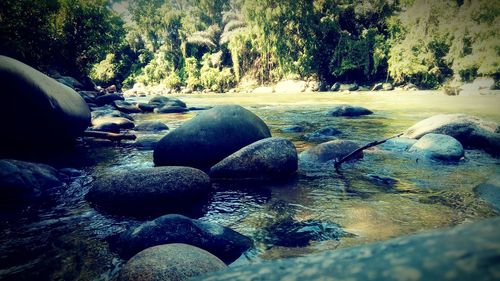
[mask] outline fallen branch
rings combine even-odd
[[[110,140],[112,141],[116,141],[120,142],[122,140],[135,140],[136,136],[132,134],[116,133],[107,132],[90,130],[86,130],[85,132],[84,130],[84,136],[89,137],[104,139]]]
[[[400,137],[404,133],[400,133],[398,134],[390,137],[379,141],[374,141],[367,144],[353,151],[335,163],[334,166],[336,170],[340,167],[342,163],[347,161],[349,160],[364,150],[377,145],[384,143],[389,140],[395,138]]]

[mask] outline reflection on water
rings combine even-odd
[[[295,256],[382,240],[407,234],[481,219],[492,215],[491,209],[473,196],[472,188],[499,171],[499,161],[480,151],[466,151],[465,159],[456,164],[442,164],[415,160],[411,155],[377,147],[366,151],[364,159],[356,163],[343,165],[342,171],[337,173],[328,165],[316,170],[301,169],[295,179],[279,183],[217,182],[200,219],[225,225],[253,238],[258,248],[248,257],[250,261]],[[135,149],[132,145],[119,146],[105,145],[94,148],[81,148],[72,155],[66,155],[50,162],[58,167],[71,167],[83,170],[83,174],[68,181],[67,185],[54,191],[49,203],[21,210],[2,211],[0,235],[0,279],[23,280],[73,280],[108,279],[115,276],[123,261],[108,249],[107,238],[141,222],[140,219],[103,214],[95,210],[84,200],[93,178],[107,173],[153,166],[152,151]],[[270,127],[274,136],[286,137],[294,142],[299,152],[324,140],[303,138],[305,134],[327,127],[339,129],[341,133],[331,138],[351,139],[364,143],[394,135],[422,119],[438,113],[464,112],[499,122],[500,116],[497,111],[500,99],[494,96],[464,97],[451,97],[419,92],[415,93],[375,93],[338,94],[326,93],[291,95],[282,94],[268,95],[191,95],[180,97],[190,106],[209,106],[226,103],[241,104],[259,115]],[[288,224],[300,229],[339,225],[345,231],[354,235],[326,241],[314,240],[304,247],[288,247],[272,245],[274,233],[265,232]],[[336,118],[325,115],[328,109],[339,102],[364,106],[374,111],[374,115],[358,118]],[[185,114],[147,114],[134,116],[137,122],[145,120],[160,120],[173,129],[198,113],[192,112]],[[283,133],[279,128],[289,125],[301,125],[306,129],[299,133]],[[160,133],[136,133],[140,136],[159,138],[169,131]]]

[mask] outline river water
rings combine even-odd
[[[388,150],[383,145],[367,150],[361,161],[344,165],[339,173],[328,167],[313,170],[301,168],[294,180],[278,183],[214,183],[215,190],[196,216],[202,220],[222,224],[254,239],[256,248],[239,259],[236,264],[301,255],[378,241],[413,233],[480,220],[495,214],[487,205],[473,195],[472,188],[500,170],[500,160],[478,150],[466,150],[465,158],[456,164],[417,161],[407,153]],[[103,143],[82,146],[72,151],[51,157],[47,162],[59,168],[71,167],[80,170],[65,186],[53,189],[50,201],[26,208],[2,210],[0,240],[0,280],[108,280],[114,277],[124,261],[108,249],[106,239],[147,219],[119,216],[98,212],[83,199],[94,179],[102,174],[153,166],[151,150],[139,150],[128,144],[112,145]],[[305,135],[319,129],[332,126],[343,132],[335,138],[355,140],[364,143],[385,138],[403,131],[416,122],[432,115],[446,113],[466,113],[500,123],[500,95],[457,97],[445,96],[436,92],[388,92],[367,93],[262,94],[187,95],[178,97],[190,106],[201,107],[223,104],[240,104],[260,116],[271,127],[272,135],[291,139],[299,152],[329,139],[308,139]],[[313,221],[337,225],[350,235],[333,240],[313,241],[302,247],[286,247],[273,244],[272,226],[286,218],[296,222]],[[345,103],[363,106],[375,111],[373,115],[354,118],[336,118],[327,116],[326,111],[335,105]],[[134,116],[137,124],[145,120],[159,120],[165,122],[172,130],[198,113],[193,111],[186,114],[140,114]],[[302,125],[306,131],[298,133],[284,133],[280,129],[288,125]],[[160,138],[163,134],[138,134],[139,138]]]

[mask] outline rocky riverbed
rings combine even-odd
[[[228,276],[239,270],[246,273],[248,264],[288,257],[310,256],[313,261],[316,253],[332,250],[335,258],[357,255],[364,249],[378,249],[384,245],[349,251],[350,247],[426,231],[478,221],[498,215],[498,127],[499,96],[450,97],[433,92],[394,92],[339,93],[190,95],[124,98],[118,93],[79,92],[92,109],[91,130],[108,139],[100,140],[91,134],[76,140],[75,145],[54,150],[49,154],[22,156],[25,160],[50,166],[7,160],[0,161],[3,200],[1,207],[0,258],[0,280],[128,280],[144,275],[144,268],[161,276],[181,268],[183,278],[229,267]],[[365,151],[335,171],[332,163],[354,149],[372,141],[386,138],[401,132],[406,135]],[[490,239],[490,222],[475,232],[479,247],[485,246],[481,237]],[[150,267],[166,257],[175,257],[178,267]],[[170,162],[199,168],[172,168]],[[492,241],[490,250],[499,253],[498,242]],[[206,263],[196,271],[191,266],[201,260]],[[462,239],[470,230],[452,232]],[[408,238],[408,243],[419,244],[422,238]],[[150,248],[167,243],[175,246]],[[119,141],[116,136],[134,136]],[[288,275],[276,272],[275,279]],[[194,245],[195,250],[177,243]],[[269,270],[266,264],[258,270]]]

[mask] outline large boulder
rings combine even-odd
[[[461,159],[464,155],[464,150],[462,145],[454,138],[450,136],[441,134],[435,134],[431,133],[425,135],[412,145],[409,151],[429,159],[447,161],[457,161]]]
[[[492,206],[495,210],[500,211],[500,174],[495,174],[487,181],[475,187],[474,190],[475,194],[482,199]]]
[[[149,248],[139,253],[128,261],[121,270],[118,279],[120,281],[182,281],[206,273],[225,269],[227,266],[216,257],[204,250],[185,244],[167,244]]]
[[[203,112],[180,126],[161,139],[155,148],[154,153],[154,163],[158,166],[163,166],[167,165],[176,166],[188,166],[207,169],[233,153],[247,145],[264,138],[270,137],[271,135],[268,127],[258,116],[238,105],[222,105]]]
[[[405,131],[404,137],[414,138],[418,139],[429,133],[443,134],[451,136],[458,140],[464,147],[483,149],[491,153],[496,155],[500,154],[500,134],[498,130],[498,125],[492,122],[485,121],[477,117],[463,114],[444,114],[430,117],[417,123]]]
[[[95,180],[92,187],[87,195],[87,199],[100,207],[111,211],[115,213],[132,214],[155,214],[159,212],[168,210],[172,211],[185,210],[211,190],[210,178],[206,174],[199,170],[188,167],[158,167],[156,168],[147,168],[130,171],[121,172],[105,175]]]
[[[49,147],[59,147],[60,144],[69,142],[80,136],[90,123],[90,111],[83,98],[75,91],[27,65],[8,57],[0,56],[0,95],[4,106],[0,111],[0,119],[4,121],[2,128],[2,145],[0,149],[0,154],[14,154],[28,150],[41,151]]]
[[[48,165],[7,159],[0,160],[0,204],[6,204],[28,202],[40,198],[45,190],[50,188],[60,186],[62,185],[61,176],[56,169]]]
[[[293,143],[287,139],[283,138],[266,138],[251,144],[241,149],[227,157],[212,167],[210,171],[210,176],[217,178],[254,179],[267,179],[287,177],[296,172],[298,163],[297,152]]]
[[[353,141],[345,140],[335,140],[323,143],[322,143],[304,151],[299,156],[300,161],[304,162],[323,163],[329,162],[331,161],[336,162],[346,156],[353,151],[361,147],[360,145]],[[363,153],[361,152],[352,159],[359,159],[363,157]]]
[[[495,81],[493,78],[489,77],[477,77],[473,82],[464,84],[460,88],[460,95],[478,95],[486,90],[491,90],[495,89]]]
[[[127,259],[144,249],[157,245],[173,243],[182,243],[192,245],[208,251],[225,262],[230,263],[238,258],[246,251],[252,247],[253,243],[251,239],[229,228],[214,223],[204,222],[176,214],[169,214],[143,223],[137,227],[127,230],[111,240],[112,249],[116,251],[122,257]]]
[[[365,108],[359,106],[345,105],[338,105],[329,110],[327,113],[328,116],[341,117],[351,117],[374,114],[373,113],[373,112]]]
[[[383,280],[391,281],[410,280],[473,280],[482,281],[498,279],[498,258],[500,254],[500,243],[498,243],[498,234],[500,230],[500,217],[476,223],[463,225],[450,229],[436,231],[398,238],[383,242],[309,255],[305,257],[277,260],[255,264],[232,267],[226,270],[201,276],[194,279],[207,281],[224,280],[238,281],[243,280]]]

